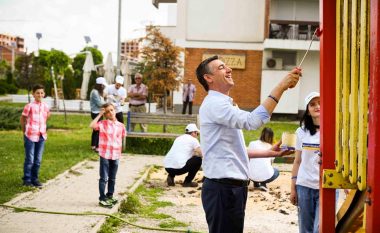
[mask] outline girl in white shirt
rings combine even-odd
[[[298,205],[299,228],[299,232],[304,233],[308,232],[313,233],[319,232],[319,163],[320,159],[318,154],[320,145],[320,135],[319,131],[320,117],[320,94],[316,92],[311,92],[305,99],[306,110],[300,122],[300,127],[296,130],[297,139],[295,157],[292,171],[291,192],[290,199],[293,205]]]
[[[250,158],[249,171],[250,178],[253,182],[254,188],[257,188],[263,191],[268,191],[266,184],[271,182],[278,178],[279,174],[278,169],[272,167],[272,162],[273,158],[268,157],[264,158]],[[248,149],[261,150],[270,150],[272,147],[274,134],[271,128],[264,127],[262,131],[259,140],[254,141],[250,142]]]

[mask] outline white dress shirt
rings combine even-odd
[[[248,180],[249,174],[249,160],[242,131],[242,129],[251,130],[257,129],[262,125],[271,119],[266,109],[261,105],[252,112],[244,111],[233,105],[233,101],[230,97],[219,92],[210,90],[204,100],[199,110],[200,120],[200,135],[201,147],[204,157],[202,165],[205,177],[210,178],[229,178],[243,180]]]

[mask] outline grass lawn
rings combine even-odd
[[[67,115],[67,124],[64,123],[64,115],[53,114],[48,121],[48,140],[46,141],[40,173],[40,180],[44,182],[55,177],[79,162],[89,158],[97,158],[97,155],[90,150],[91,130],[88,126],[91,120],[90,114],[76,115]],[[18,193],[28,191],[34,188],[22,187],[22,181],[24,156],[23,137],[21,130],[0,131],[0,203],[4,203],[12,199]],[[287,131],[294,132],[298,126],[296,122],[272,122],[265,125],[274,129],[275,135],[275,141],[281,139],[282,132]],[[261,129],[253,131],[243,131],[247,146],[251,140],[258,140]],[[184,132],[184,126],[168,126],[168,132],[180,133]],[[149,131],[154,132],[162,132],[162,125],[149,125]],[[0,105],[14,106],[17,107],[23,106],[26,104],[14,104],[0,101]],[[164,142],[167,144],[171,142]]]
[[[64,124],[64,115],[52,115],[48,122],[48,139],[46,142],[40,172],[40,180],[43,182],[53,178],[71,167],[77,163],[87,158],[94,157],[98,157],[90,149],[90,143],[91,131],[88,127],[90,117],[86,115],[72,115],[68,116],[68,125]],[[0,203],[6,202],[13,198],[15,194],[34,189],[22,186],[23,167],[24,157],[23,136],[21,130],[13,130],[9,131],[0,131]]]

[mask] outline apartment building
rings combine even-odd
[[[313,33],[319,24],[319,0],[313,0],[173,0],[153,0],[153,4],[157,7],[169,3],[169,17],[175,16],[175,25],[160,27],[162,32],[173,40],[179,46],[184,47],[184,66],[183,79],[190,78],[196,79],[195,70],[198,64],[205,58],[216,54],[221,56],[224,60],[233,70],[233,75],[235,86],[229,93],[240,108],[253,109],[259,105],[276,83],[301,61],[310,44]],[[296,114],[304,109],[303,100],[309,91],[319,91],[319,41],[315,36],[310,51],[302,64],[303,76],[298,86],[285,94],[276,109],[275,113],[288,114]],[[199,106],[207,93],[203,89],[197,82],[195,82],[198,91],[193,106]],[[173,102],[178,105],[182,105],[181,90],[173,95]]]
[[[16,36],[12,36],[4,34],[0,34],[0,60],[5,60],[10,64],[13,66],[15,58],[19,55],[25,53],[24,50],[24,39],[20,37]]]

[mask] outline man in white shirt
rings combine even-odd
[[[204,156],[202,165],[205,177],[202,189],[202,202],[210,233],[231,232],[243,232],[244,224],[245,209],[247,198],[249,179],[249,157],[273,157],[285,155],[287,151],[269,151],[265,153],[251,151],[247,151],[243,135],[242,129],[254,130],[270,120],[270,116],[282,95],[284,91],[295,86],[302,72],[298,69],[294,69],[279,82],[260,106],[251,112],[243,111],[234,105],[229,93],[234,84],[232,77],[232,70],[222,61],[216,55],[201,62],[196,71],[198,80],[208,93],[200,107],[201,147]]]
[[[168,173],[167,182],[169,186],[175,186],[174,179],[175,175],[180,175],[188,173],[183,183],[183,187],[196,187],[199,185],[197,183],[192,181],[200,168],[202,161],[202,153],[200,149],[200,144],[197,138],[199,133],[198,127],[194,124],[188,124],[185,130],[185,134],[182,135],[176,138],[171,148],[167,154],[164,159],[164,163],[165,169]]]
[[[124,87],[123,86],[124,78],[121,76],[116,76],[115,80],[115,84],[111,85],[107,87],[107,102],[112,103],[115,107],[116,113],[116,117],[119,122],[124,123],[123,116],[122,107],[124,104],[125,98],[127,97],[127,93]]]

